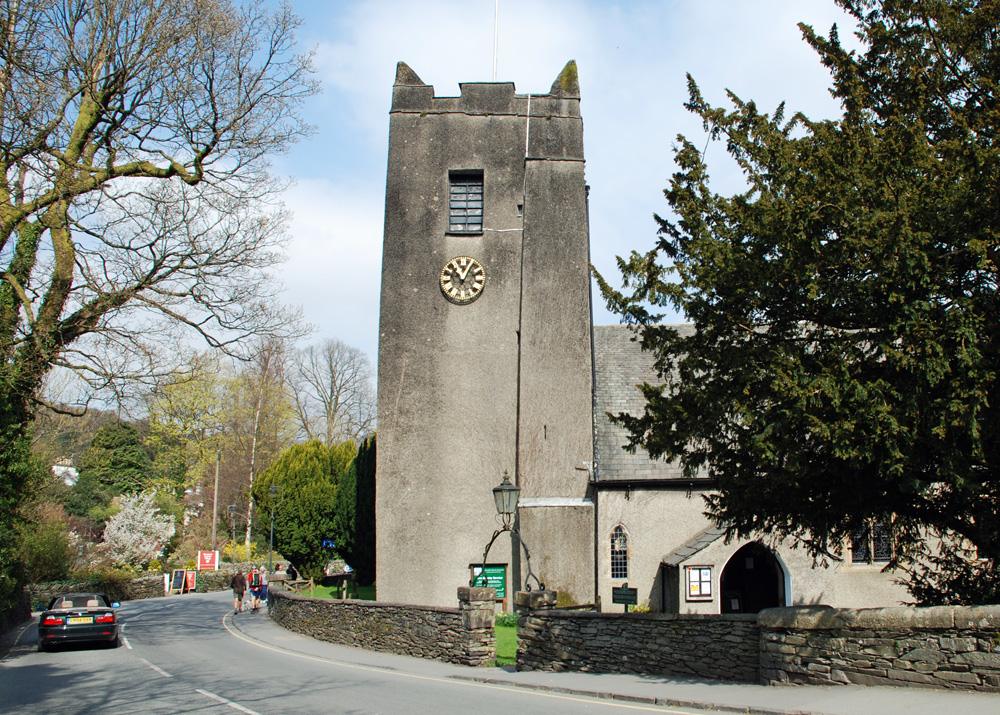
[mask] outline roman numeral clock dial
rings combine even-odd
[[[476,259],[466,256],[458,256],[448,261],[440,273],[439,280],[441,291],[448,300],[457,304],[467,304],[477,299],[485,286],[486,276],[484,268]]]

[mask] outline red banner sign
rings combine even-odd
[[[197,570],[218,570],[219,566],[219,551],[215,550],[216,551],[198,551]]]
[[[194,592],[196,588],[197,571],[187,570],[186,573],[186,579],[185,590],[188,592]]]

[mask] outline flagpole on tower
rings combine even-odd
[[[499,0],[495,0],[494,15],[493,52],[492,75],[492,81],[497,81],[498,50],[499,38]]]

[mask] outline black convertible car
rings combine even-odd
[[[114,609],[120,606],[118,602],[111,603],[105,594],[93,593],[67,593],[53,598],[45,611],[40,614],[38,626],[38,650],[45,651],[56,645],[73,642],[104,642],[116,648],[119,642],[118,623]]]

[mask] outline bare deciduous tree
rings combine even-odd
[[[226,429],[239,467],[235,483],[241,504],[245,507],[244,540],[248,547],[252,539],[255,513],[255,504],[251,495],[256,478],[292,440],[294,436],[292,413],[285,385],[285,372],[286,354],[284,344],[276,339],[259,342],[251,360],[245,364],[230,385],[230,419]]]
[[[285,6],[272,13],[249,1],[236,6],[225,0],[8,0],[0,4],[0,511],[10,513],[24,486],[23,443],[46,374],[55,364],[70,367],[97,388],[107,388],[123,378],[155,373],[157,339],[168,339],[176,350],[178,326],[194,331],[212,345],[237,353],[248,335],[278,333],[289,321],[270,307],[274,284],[263,271],[275,262],[282,235],[282,216],[270,200],[280,185],[268,175],[267,155],[281,150],[306,131],[296,106],[315,89],[307,57],[296,55],[293,36],[298,21]],[[0,536],[0,598],[8,591],[7,545]]]
[[[317,346],[310,346],[297,352],[290,380],[291,390],[301,431],[308,439],[317,439],[328,445],[349,439],[358,441],[373,430],[375,419],[374,398],[370,363],[364,353],[337,340],[328,340]]]

